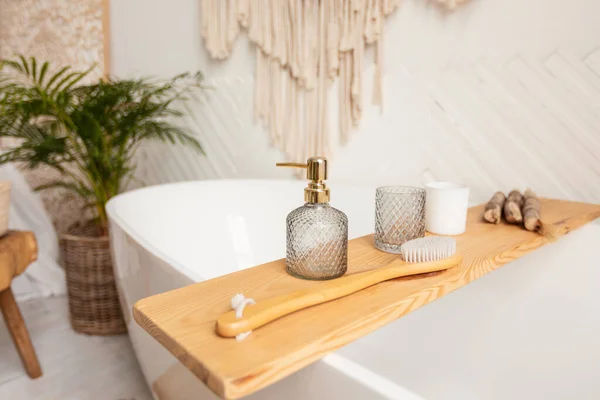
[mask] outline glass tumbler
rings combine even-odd
[[[425,236],[425,214],[426,192],[423,188],[400,186],[387,186],[376,189],[375,219],[375,247],[383,251],[396,254],[400,254],[400,246],[407,241]]]

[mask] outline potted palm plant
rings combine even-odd
[[[105,206],[109,199],[123,191],[134,176],[136,150],[143,141],[155,139],[170,143],[182,143],[202,152],[199,142],[176,122],[184,113],[177,107],[190,99],[195,91],[202,88],[202,74],[181,74],[168,80],[132,79],[106,79],[90,84],[82,84],[90,71],[72,71],[68,66],[54,71],[48,63],[38,63],[35,58],[27,59],[21,56],[13,60],[0,60],[0,137],[15,138],[15,146],[0,155],[0,163],[17,162],[31,169],[44,165],[60,172],[61,179],[36,189],[62,188],[84,199],[86,206],[92,210],[93,218],[89,224],[78,226],[61,236],[61,254],[67,277],[71,321],[75,330],[91,334],[111,334],[125,332],[125,326],[119,304],[110,254],[107,217]]]

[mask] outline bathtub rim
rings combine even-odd
[[[259,179],[254,178],[252,179],[221,179],[191,180],[166,183],[138,188],[121,193],[115,196],[108,201],[106,207],[107,214],[109,218],[109,225],[114,221],[126,234],[154,256],[176,269],[194,282],[200,282],[208,279],[198,272],[185,266],[154,246],[150,242],[139,235],[136,230],[121,217],[117,209],[120,201],[125,198],[138,195],[143,192],[157,191],[166,188],[182,187],[194,184],[228,183],[228,184],[241,183],[248,184],[253,182],[268,183],[296,183],[301,189],[304,184],[304,180],[294,179]],[[346,182],[335,182],[335,180],[330,180],[327,182],[334,182],[334,185],[350,189],[374,190],[374,187],[366,185],[359,185]],[[299,192],[299,200],[298,205],[302,205],[301,192]],[[111,229],[109,227],[109,235],[111,239],[111,247],[113,246],[112,241]]]
[[[167,187],[185,186],[185,185],[195,181],[181,181],[167,184],[155,185],[138,188],[116,195],[107,202],[106,207],[107,214],[109,218],[109,222],[115,222],[126,234],[154,256],[176,269],[193,281],[199,282],[205,279],[202,276],[169,256],[150,243],[149,241],[139,235],[136,230],[119,215],[118,204],[123,199],[129,197],[136,196],[144,192],[149,192],[158,190],[158,188]],[[109,224],[109,234],[111,242],[111,248],[113,245],[112,241],[113,237]],[[113,268],[119,268],[116,264]]]

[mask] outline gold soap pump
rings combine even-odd
[[[306,178],[311,181],[304,190],[304,196],[305,204],[289,213],[286,220],[287,234],[286,269],[292,275],[300,278],[314,280],[324,280],[336,278],[343,275],[347,270],[348,236],[348,220],[345,214],[329,205],[330,191],[323,181],[327,179],[327,159],[323,157],[310,157],[306,164],[300,163],[276,163],[281,167],[307,168]]]

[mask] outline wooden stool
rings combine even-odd
[[[31,263],[37,259],[37,243],[33,233],[24,231],[9,231],[6,235],[0,238],[0,306],[3,316],[27,373],[33,379],[40,377],[42,372],[23,319],[16,302],[10,286],[13,278],[21,274]]]

